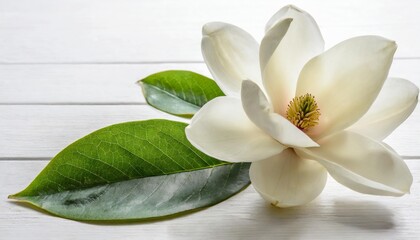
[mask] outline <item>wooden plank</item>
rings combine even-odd
[[[0,106],[0,136],[0,158],[10,157],[15,158],[50,158],[67,145],[91,132],[109,125],[124,122],[161,118],[174,120],[185,121],[185,119],[175,117],[161,112],[149,106],[139,105],[122,106],[118,105],[104,106],[76,105],[78,106],[55,106]]]
[[[202,63],[197,64],[107,64],[55,65],[0,65],[0,104],[47,104],[51,103],[58,104],[92,103],[93,104],[122,104],[145,103],[140,87],[135,83],[139,80],[151,74],[161,71],[178,69],[189,70],[208,75],[207,67]]]
[[[31,106],[22,105],[14,106],[0,105],[0,158],[51,158],[67,145],[89,133],[100,128],[113,124],[128,121],[141,120],[155,118],[176,119],[186,121],[185,119],[175,117],[158,111],[147,105],[102,105],[98,106],[84,105],[62,106],[53,105]],[[420,156],[420,138],[418,137],[420,134],[420,110],[418,107],[412,116],[405,122],[389,137],[386,140],[398,153],[406,157]]]
[[[7,195],[23,189],[46,165],[49,159],[70,143],[96,129],[119,122],[156,118],[181,119],[162,113],[144,105],[144,99],[135,81],[151,73],[168,69],[189,69],[209,76],[200,52],[201,26],[208,21],[226,21],[242,27],[261,40],[264,23],[278,8],[291,2],[241,0],[223,1],[161,0],[149,1],[127,0],[122,1],[102,0],[81,1],[25,0],[0,1],[0,198],[0,239],[203,239],[258,239],[338,239],[417,239],[420,234],[420,207],[418,203],[420,199],[420,113],[419,109],[386,141],[406,158],[414,177],[412,194],[399,198],[374,197],[355,193],[343,187],[330,179],[324,193],[314,202],[306,206],[292,209],[275,209],[264,203],[251,186],[233,198],[209,209],[170,220],[116,225],[84,223],[58,218],[7,200]],[[407,78],[420,86],[420,34],[419,2],[415,0],[397,1],[392,0],[316,1],[297,0],[292,3],[310,12],[319,23],[325,39],[327,48],[347,38],[358,35],[375,34],[396,40],[399,45],[391,75]]]
[[[244,191],[222,203],[204,210],[169,220],[149,222],[120,224],[115,225],[107,224],[84,223],[58,218],[42,212],[31,209],[26,205],[4,200],[8,194],[14,193],[26,187],[42,168],[46,165],[48,161],[0,161],[0,183],[4,183],[0,189],[0,195],[3,199],[0,203],[0,235],[2,239],[31,239],[35,240],[54,239],[90,239],[197,239],[261,239],[338,239],[372,239],[417,239],[420,234],[419,226],[420,222],[420,159],[406,161],[414,177],[411,194],[400,198],[372,196],[356,193],[338,184],[330,178],[324,191],[314,202],[302,207],[286,209],[277,209],[265,203],[251,186]]]
[[[207,76],[211,76],[207,68],[204,63],[187,64],[184,63],[180,64],[85,64],[74,65],[70,64],[59,65],[55,64],[49,65],[0,65],[0,104],[76,104],[80,103],[101,104],[123,104],[144,103],[145,101],[138,86],[133,84],[138,80],[156,72],[173,69],[191,70]],[[420,86],[420,59],[415,59],[399,60],[395,60],[390,72],[390,76],[396,76],[408,79]]]
[[[124,1],[98,0],[89,1],[77,0],[61,2],[50,0],[17,0],[13,1],[0,1],[0,63],[46,63],[99,62],[202,61],[200,50],[201,26],[209,21],[224,21],[238,25],[255,35],[257,40],[262,38],[264,25],[271,15],[288,2],[280,2],[275,0],[263,1],[240,0],[228,1],[219,0],[200,2],[191,0],[169,1],[164,0],[146,1],[128,0]],[[386,0],[357,0],[349,2],[343,1],[309,1],[299,0],[292,3],[310,12],[318,22],[325,37],[327,48],[345,39],[358,35],[379,35],[396,40],[400,46],[397,57],[420,57],[419,35],[413,34],[420,31],[419,1],[413,0],[400,1]]]

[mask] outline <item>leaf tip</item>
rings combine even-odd
[[[141,86],[144,79],[141,79],[137,81],[134,83],[138,85]]]
[[[11,194],[10,196],[9,194],[7,198],[10,199],[17,199],[16,194]]]
[[[20,192],[13,194],[8,195],[7,199],[8,197],[8,199],[19,200],[22,198],[22,192],[24,191],[20,191]]]

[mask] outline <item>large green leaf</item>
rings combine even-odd
[[[206,77],[196,73],[188,71],[175,70],[171,70],[153,74],[138,82],[142,87],[144,96],[149,104],[154,107],[165,112],[176,115],[186,117],[190,117],[202,107],[206,103],[216,97],[223,96],[225,95],[223,93],[214,81]]]
[[[203,154],[192,146],[185,137],[184,130],[187,124],[165,120],[142,121],[123,123],[107,127],[90,134],[67,147],[57,155],[51,161],[26,189],[9,197],[30,203],[56,215],[77,220],[119,220],[151,218],[164,216],[213,205],[235,194],[249,184],[249,164],[244,163],[232,164],[220,161]]]

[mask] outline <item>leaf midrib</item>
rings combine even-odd
[[[197,105],[186,100],[181,98],[178,96],[166,91],[159,88],[155,86],[148,83],[142,82],[140,83],[143,84],[144,84],[158,91],[166,94],[172,97],[185,102],[185,103],[197,108],[201,108],[203,106]],[[184,94],[185,96],[185,93]]]
[[[192,169],[175,171],[160,175],[151,175],[149,176],[132,178],[119,181],[110,182],[101,184],[92,185],[80,188],[70,189],[69,189],[62,191],[51,192],[47,194],[27,195],[19,196],[21,192],[11,195],[8,196],[9,199],[19,199],[22,197],[40,197],[47,196],[63,192],[73,191],[80,190],[88,189],[94,187],[107,185],[111,184],[116,183],[140,179],[153,177],[166,176],[176,174],[189,172],[196,171],[213,168],[222,166],[227,165],[232,165],[235,163],[222,162],[219,164],[202,167],[200,167]]]

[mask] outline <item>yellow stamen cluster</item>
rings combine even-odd
[[[320,113],[320,111],[313,95],[307,93],[307,94],[294,98],[290,101],[287,109],[286,114],[287,119],[300,129],[304,131],[318,124]]]

